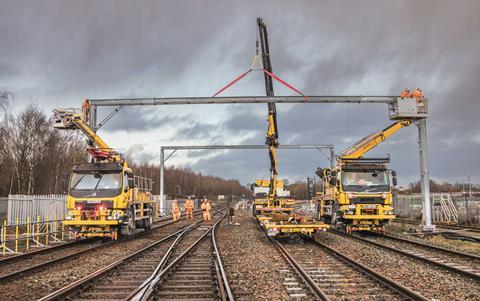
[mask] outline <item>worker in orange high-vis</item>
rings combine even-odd
[[[86,98],[82,104],[82,107],[83,121],[88,123],[89,122],[88,118],[89,120],[90,105],[88,100]]]
[[[178,203],[178,202],[175,198],[172,203],[172,217],[174,222],[178,221],[180,218],[180,209]]]
[[[193,201],[190,197],[189,196],[185,203],[185,207],[186,215],[187,219],[193,219],[194,202]]]
[[[401,92],[400,97],[403,98],[407,98],[411,97],[411,93],[409,89],[406,88]]]
[[[423,91],[418,88],[412,92],[412,97],[416,98],[417,102],[418,102],[422,101],[424,96],[423,95]]]
[[[210,203],[206,197],[202,203],[201,207],[203,214],[203,218],[205,222],[211,222],[211,207]]]

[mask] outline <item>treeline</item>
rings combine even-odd
[[[0,130],[0,196],[11,194],[52,194],[61,192],[61,182],[62,174],[70,169],[73,163],[84,162],[86,158],[84,147],[84,141],[79,134],[73,131],[67,132],[58,131],[51,127],[51,121],[36,105],[30,105],[20,112],[13,113],[13,94],[7,91],[0,89],[0,107],[1,111]]]
[[[307,182],[305,181],[296,181],[296,182],[286,185],[287,190],[290,191],[291,196],[294,197],[307,197],[308,193]]]
[[[225,179],[218,177],[195,172],[188,168],[177,167],[173,166],[169,166],[165,168],[164,174],[165,182],[164,193],[170,195],[206,195],[210,196],[225,195],[251,195],[250,189],[249,189],[241,184],[238,180],[232,179]],[[160,169],[158,164],[145,163],[139,164],[131,164],[135,174],[151,178],[154,180],[153,193],[155,194],[159,194],[159,185]]]
[[[469,187],[469,183],[454,183],[454,184],[446,182],[438,182],[430,179],[430,191],[435,193],[440,192],[450,193],[457,192],[467,191],[468,193]],[[409,183],[405,191],[409,193],[420,193],[421,191],[420,181],[416,181],[418,182]],[[480,191],[480,185],[472,185],[472,191]]]
[[[62,186],[62,175],[66,172],[70,172],[74,164],[87,162],[86,139],[80,131],[62,131],[55,129],[51,126],[51,119],[35,105],[30,105],[20,112],[13,112],[14,103],[13,94],[0,88],[0,196],[5,196],[9,194],[52,194],[63,193]],[[238,195],[250,193],[249,189],[243,186],[236,180],[226,180],[221,178],[194,172],[190,169],[177,167],[166,167],[165,172],[165,194],[191,194],[215,196],[221,194],[233,194]],[[154,180],[153,194],[159,194],[159,166],[150,164],[137,164],[129,162],[137,175],[148,177]]]

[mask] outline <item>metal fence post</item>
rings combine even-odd
[[[26,248],[27,252],[29,250],[30,242],[30,231],[31,227],[30,220],[30,216],[28,216],[27,219],[27,233],[26,244]]]

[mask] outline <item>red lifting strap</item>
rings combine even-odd
[[[249,69],[249,70],[245,72],[230,82],[225,86],[214,94],[212,97],[214,97],[221,93],[234,84],[244,77],[253,70],[251,69]]]
[[[285,86],[299,94],[303,96],[305,100],[308,100],[307,96],[295,88],[291,85],[274,74],[266,70],[266,69],[262,68],[262,71],[266,73],[267,75],[276,80]],[[214,97],[221,93],[243,78],[252,71],[254,69],[250,69],[248,70],[237,77],[222,88],[214,94],[213,95],[212,97]]]
[[[285,86],[296,92],[301,95],[307,100],[307,97],[301,92],[285,81],[280,78],[274,74],[270,72],[263,68],[262,69],[263,73],[264,72],[271,77],[281,83]]]

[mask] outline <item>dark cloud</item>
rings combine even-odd
[[[480,123],[479,118],[480,38],[479,2],[474,0],[457,2],[439,0],[385,2],[381,1],[278,1],[274,4],[267,0],[246,3],[242,1],[178,1],[172,2],[142,1],[141,5],[128,1],[83,1],[79,2],[45,1],[34,3],[27,1],[2,1],[0,15],[0,87],[10,88],[17,96],[17,103],[36,101],[50,111],[53,107],[80,104],[83,98],[194,96],[208,96],[247,68],[254,51],[256,29],[255,16],[262,15],[268,26],[274,72],[306,93],[312,95],[395,95],[405,87],[421,87],[430,100],[431,115],[428,122],[430,169],[433,178],[455,180],[470,175],[480,183]],[[265,105],[239,105],[226,108],[211,106],[128,109],[120,112],[104,127],[105,131],[151,132],[154,139],[167,136],[171,144],[180,144],[174,139],[192,144],[264,144],[267,111]],[[384,105],[298,105],[278,106],[280,143],[333,143],[339,152],[356,140],[391,123]],[[216,174],[239,178],[244,182],[269,173],[267,151],[231,151],[216,153],[195,163],[192,168]],[[403,130],[373,151],[374,155],[392,154],[392,167],[407,181],[418,178],[417,128],[413,125]],[[281,176],[297,177],[311,175],[316,166],[326,162],[319,152],[282,151],[279,155]],[[227,91],[223,95],[264,95],[263,77],[255,72]],[[275,95],[294,95],[292,91],[275,82]],[[145,149],[144,159],[154,159],[155,149]],[[201,158],[206,152],[187,152],[187,158]]]
[[[15,77],[18,73],[18,72],[12,64],[4,63],[0,62],[0,81],[2,78],[6,78]]]
[[[170,125],[175,124],[183,117],[179,116],[167,115],[151,114],[152,110],[144,108],[140,109],[133,109],[129,107],[124,107],[119,111],[109,120],[105,124],[102,128],[103,131],[114,132],[121,131],[140,132],[147,131],[164,127],[168,127]],[[114,109],[106,109],[104,110],[99,110],[98,122],[101,122]]]

